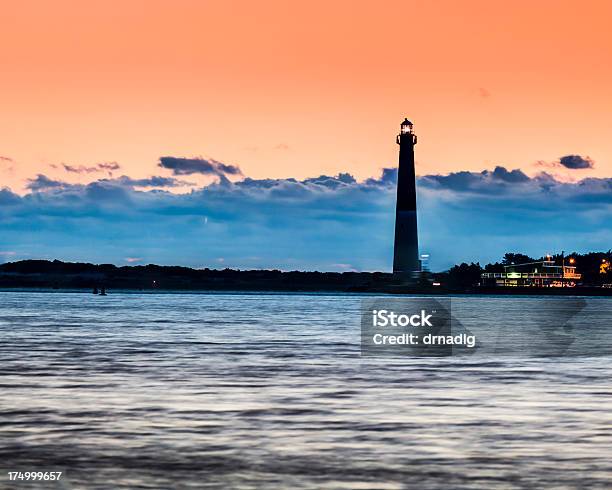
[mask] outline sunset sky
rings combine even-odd
[[[360,182],[396,165],[398,149],[393,139],[406,115],[415,123],[417,174],[422,176],[464,171],[478,172],[498,166],[521,170],[531,178],[544,170],[564,183],[612,176],[612,37],[609,26],[612,15],[612,1],[381,1],[158,1],[1,1],[0,60],[0,185],[21,196],[35,190],[31,182],[39,173],[54,181],[83,185],[102,178],[148,179],[152,177],[181,178],[167,192],[183,193],[218,180],[218,172],[175,172],[169,166],[159,167],[160,157],[199,159],[238,169],[224,174],[229,180],[305,178],[349,172]],[[56,253],[22,249],[0,240],[0,252],[18,257]],[[590,163],[583,169],[568,169],[558,161],[573,154]],[[123,261],[123,257],[109,255],[108,260]]]
[[[536,161],[551,161],[565,154],[589,155],[597,164],[593,175],[612,174],[612,40],[609,30],[612,2],[524,1],[514,2],[456,1],[312,1],[308,2],[264,1],[27,1],[2,3],[0,103],[0,155],[14,160],[13,172],[2,177],[13,188],[38,171],[53,175],[50,164],[88,165],[115,160],[132,176],[151,176],[160,155],[204,156],[239,166],[250,177],[303,177],[349,171],[359,178],[372,176],[396,161],[395,133],[404,115],[412,118],[420,138],[417,155],[418,174],[481,169],[497,164],[528,170]]]

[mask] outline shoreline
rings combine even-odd
[[[494,297],[499,296],[530,297],[556,296],[573,297],[612,297],[612,289],[604,288],[513,288],[509,288],[461,290],[442,290],[438,288],[416,290],[410,289],[378,289],[355,291],[326,289],[322,290],[306,289],[248,289],[226,288],[208,289],[150,288],[146,289],[128,288],[113,288],[107,289],[107,296],[114,293],[127,294],[195,294],[276,295],[349,296],[376,296],[380,295],[399,296],[437,296],[460,297],[472,296],[477,297]],[[16,292],[31,293],[70,293],[97,296],[88,288],[58,287],[0,287],[0,293]]]
[[[76,291],[93,294],[93,290],[147,292],[210,292],[291,293],[376,294],[441,296],[452,295],[483,295],[498,296],[503,295],[526,296],[612,296],[612,288],[603,288],[601,283],[589,281],[576,287],[484,286],[477,285],[478,277],[468,271],[457,280],[449,273],[426,273],[417,278],[408,278],[387,272],[337,272],[217,269],[195,269],[179,266],[161,266],[152,264],[141,266],[117,266],[110,264],[73,263],[69,262],[41,260],[28,260],[16,262],[0,264],[0,290],[41,291]]]

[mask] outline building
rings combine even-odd
[[[417,222],[416,193],[414,153],[414,146],[417,142],[417,138],[413,131],[413,123],[406,119],[401,123],[400,132],[395,141],[400,146],[397,191],[393,270],[393,274],[411,275],[420,270],[418,245]]]
[[[548,257],[547,259],[533,262],[518,264],[513,264],[504,266],[504,273],[481,273],[481,285],[486,286],[534,287],[574,287],[581,278],[581,274],[576,272],[576,267],[572,265],[565,265],[565,260],[562,259],[563,265],[558,265]],[[573,259],[569,259],[569,263],[573,264]]]

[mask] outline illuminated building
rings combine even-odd
[[[581,279],[581,274],[576,272],[576,267],[572,265],[556,265],[554,261],[547,257],[547,259],[528,263],[505,265],[503,273],[493,273],[489,272],[481,274],[482,285],[487,286],[533,287],[571,287],[575,286],[577,281]],[[573,263],[573,259],[570,259],[570,263]]]

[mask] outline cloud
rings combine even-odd
[[[195,185],[192,183],[171,177],[155,176],[144,178],[135,179],[124,175],[116,178],[108,178],[100,179],[89,184],[74,184],[63,181],[52,179],[43,174],[39,174],[33,179],[29,179],[26,188],[34,192],[44,192],[61,190],[98,189],[102,188],[107,190],[116,187],[122,188],[149,187],[157,187],[172,188]]]
[[[86,185],[69,184],[40,175],[32,180],[33,191],[21,197],[7,189],[0,190],[0,235],[3,249],[17,252],[15,257],[49,257],[81,261],[125,263],[126,257],[141,258],[151,263],[176,264],[197,267],[214,267],[221,256],[226,267],[337,270],[390,270],[393,242],[396,169],[384,169],[378,177],[358,181],[348,173],[304,179],[243,179],[235,182],[221,181],[181,194],[160,190],[141,190],[137,184],[153,183],[145,179],[118,178],[97,180]],[[421,251],[431,253],[430,265],[436,271],[462,261],[496,261],[508,250],[519,250],[530,255],[538,255],[550,251],[580,251],[608,249],[612,239],[612,179],[590,178],[573,183],[561,182],[544,172],[531,178],[519,170],[511,170],[501,166],[491,170],[422,176],[418,180],[419,231]]]
[[[20,196],[14,193],[8,188],[4,187],[5,188],[0,188],[0,206],[19,203],[21,199]]]
[[[426,187],[437,188],[441,188],[459,192],[496,193],[507,190],[511,190],[514,185],[528,183],[531,179],[519,169],[511,170],[507,170],[505,167],[497,166],[493,171],[485,170],[481,172],[473,172],[463,171],[450,173],[446,175],[428,175],[421,177],[421,183]]]
[[[81,174],[85,174],[96,173],[106,171],[110,173],[120,169],[120,165],[116,162],[102,162],[104,163],[99,163],[93,166],[87,167],[83,165],[75,166],[68,165],[66,164],[62,164],[63,167],[67,172]]]
[[[124,263],[126,257],[146,257],[146,261],[169,264],[177,263],[197,267],[215,266],[217,258],[224,257],[227,267],[302,269],[334,269],[336,264],[347,264],[346,255],[350,250],[352,267],[375,270],[385,260],[388,234],[392,232],[392,221],[378,219],[392,203],[394,193],[381,191],[385,185],[360,183],[348,174],[309,179],[245,179],[234,184],[215,183],[184,194],[175,194],[165,191],[143,191],[120,185],[116,180],[104,179],[85,185],[53,184],[47,192],[33,192],[19,197],[13,206],[0,206],[0,235],[21,255],[55,257],[71,260]],[[48,182],[40,177],[37,182]],[[356,241],[356,235],[365,238]]]
[[[556,206],[560,203],[567,205],[576,200],[585,201],[612,203],[612,178],[588,178],[575,183],[563,182],[544,172],[533,177],[529,177],[519,170],[509,171],[503,167],[496,167],[494,171],[470,172],[465,171],[452,173],[445,175],[427,175],[419,178],[419,184],[422,189],[440,192],[438,196],[453,195],[455,199],[472,199],[471,195],[476,196],[487,196],[501,202],[507,202],[524,200],[525,204],[529,204],[542,209],[549,206],[554,201]],[[452,194],[447,193],[452,190]]]
[[[584,157],[577,155],[567,155],[562,157],[557,161],[548,161],[540,160],[535,163],[535,167],[559,168],[563,168],[573,170],[591,169],[594,168],[594,161],[588,156]]]
[[[397,181],[398,169],[396,168],[383,168],[382,171],[381,177],[377,179],[375,178],[370,178],[365,181],[366,184],[373,186],[384,186],[395,185]]]
[[[356,183],[356,179],[352,175],[348,173],[340,173],[336,176],[330,176],[322,175],[316,178],[308,178],[303,181],[304,184],[315,184],[334,189],[343,186],[348,186],[352,185]]]
[[[27,180],[26,188],[32,191],[45,191],[51,189],[55,189],[66,188],[72,185],[62,181],[52,179],[43,174],[38,174],[35,178]]]
[[[104,163],[99,163],[97,164],[97,168],[101,170],[111,171],[115,171],[121,169],[120,165],[116,162],[102,162]]]
[[[566,168],[571,169],[587,169],[594,168],[594,164],[593,160],[588,157],[583,157],[579,155],[567,155],[560,158],[559,163]]]
[[[195,174],[212,175],[224,178],[228,175],[242,175],[240,168],[236,166],[222,163],[212,159],[175,157],[171,156],[160,156],[158,167],[170,169],[174,175],[188,175]]]
[[[182,180],[176,179],[172,177],[154,176],[146,178],[136,179],[124,175],[114,179],[106,179],[103,181],[114,183],[125,186],[134,187],[165,187],[169,188],[174,187],[191,186],[195,184]]]

